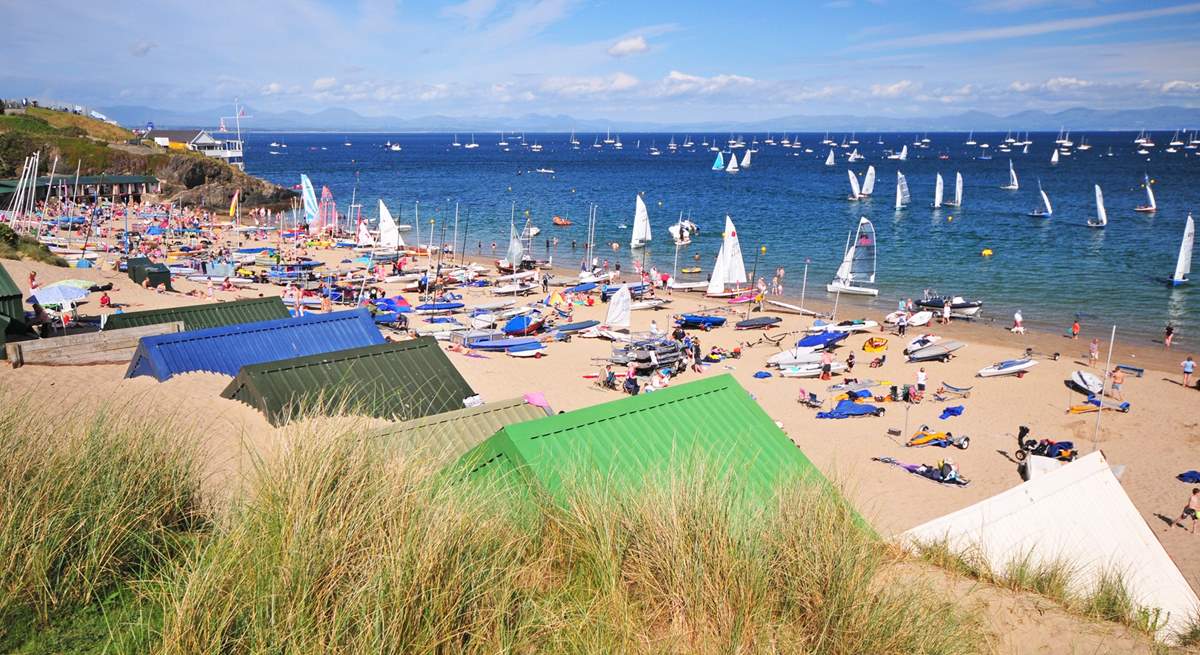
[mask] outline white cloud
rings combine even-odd
[[[327,91],[336,86],[337,80],[333,77],[322,77],[313,81],[312,86],[313,90],[318,91]]]
[[[443,9],[443,15],[459,17],[467,21],[472,27],[476,27],[485,19],[492,14],[498,4],[498,0],[465,0],[464,2],[448,6]]]
[[[872,96],[887,98],[896,98],[914,92],[920,85],[910,80],[902,80],[888,85],[881,85],[877,84],[870,87],[870,92]]]
[[[1084,30],[1107,26],[1195,13],[1200,13],[1200,1],[1187,4],[1147,10],[1129,11],[1093,16],[1037,22],[1000,27],[940,32],[883,40],[852,47],[847,50],[866,50],[884,48],[927,47],[1026,37],[1053,33]]]
[[[638,35],[619,40],[608,49],[608,53],[615,57],[623,57],[648,51],[649,47],[644,36]]]
[[[755,85],[757,81],[753,78],[730,74],[722,74],[709,77],[697,76],[673,70],[660,81],[658,94],[663,96],[670,97],[685,95],[709,95],[734,89],[741,87],[746,88]]]
[[[624,92],[634,89],[639,85],[639,79],[622,71],[608,76],[594,77],[551,77],[544,80],[540,86],[540,90],[546,93],[569,97],[574,97]]]
[[[1026,93],[1037,88],[1037,84],[1021,81],[1014,81],[1008,86],[1008,90],[1020,93]]]
[[[150,51],[158,46],[158,44],[152,41],[141,40],[134,43],[130,46],[130,54],[135,57],[145,57]]]
[[[1190,94],[1200,92],[1200,81],[1194,81],[1172,80],[1161,85],[1160,91],[1165,94]]]
[[[281,93],[283,90],[283,85],[278,82],[272,82],[262,86],[261,93],[264,95],[275,95]]]
[[[1092,86],[1092,82],[1073,77],[1056,77],[1046,81],[1043,85],[1044,89],[1051,92],[1059,92],[1076,90],[1086,88]]]

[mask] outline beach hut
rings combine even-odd
[[[22,292],[2,265],[0,265],[0,353],[1,355],[8,334],[22,334],[27,331]]]
[[[181,306],[108,315],[102,318],[102,329],[108,330],[178,321],[183,322],[185,330],[192,330],[291,317],[281,298],[275,296],[226,302]]]
[[[749,489],[759,498],[771,492],[779,482],[804,478],[825,482],[820,472],[731,375],[725,374],[644,394],[506,427],[463,456],[459,463],[468,478],[510,476],[553,493],[561,492],[565,478],[594,473],[612,485],[631,488],[651,478],[675,473],[699,457],[704,465],[719,468],[723,477]]]
[[[148,375],[163,381],[175,375],[193,371],[206,371],[235,376],[243,366],[380,344],[386,342],[366,308],[345,311],[239,324],[144,337],[140,339],[125,377]]]
[[[505,427],[551,415],[549,408],[531,403],[524,398],[515,398],[437,414],[390,425],[368,434],[368,438],[383,440],[396,449],[441,462],[452,462]]]
[[[297,414],[313,411],[326,412],[346,411],[384,418],[407,420],[462,408],[471,403],[475,393],[455,368],[433,337],[338,351],[266,363],[244,366],[222,393],[223,397],[241,401],[262,411],[273,425],[281,425]]]
[[[901,541],[915,548],[921,544],[944,544],[956,553],[982,556],[993,571],[1004,571],[1013,562],[1027,562],[1032,566],[1061,564],[1071,567],[1074,593],[1090,593],[1105,573],[1114,572],[1122,577],[1134,601],[1144,608],[1158,608],[1161,625],[1160,636],[1170,635],[1185,627],[1200,608],[1200,600],[1123,489],[1102,453],[1097,451],[980,502],[911,529],[901,535]]]

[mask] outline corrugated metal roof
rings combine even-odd
[[[261,298],[130,312],[109,315],[104,325],[106,330],[176,321],[183,321],[186,330],[191,330],[285,318],[291,316],[281,298],[274,296]]]
[[[464,399],[476,395],[432,337],[244,366],[223,393],[223,397],[239,400],[261,410],[275,426],[284,423],[296,414],[311,411],[352,411],[378,417],[411,419],[462,408]]]
[[[191,371],[207,371],[235,376],[242,366],[385,343],[385,341],[366,308],[325,314],[310,314],[300,317],[231,325],[141,338],[125,377],[148,375],[162,381],[175,375]]]
[[[417,451],[423,456],[446,462],[455,460],[505,427],[513,424],[545,417],[550,413],[544,408],[527,403],[521,398],[487,403],[481,406],[445,412],[391,425],[368,434],[367,437],[385,439],[394,447],[407,451]]]
[[[699,458],[723,471],[723,475],[740,478],[760,491],[768,491],[783,479],[813,476],[824,481],[818,469],[730,375],[721,375],[579,410],[506,427],[465,455],[461,462],[471,477],[502,475],[518,471],[550,492],[560,491],[564,477],[592,472],[629,487]]]

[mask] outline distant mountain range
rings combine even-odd
[[[365,116],[349,109],[332,108],[313,113],[290,111],[275,113],[247,109],[248,118],[242,129],[258,131],[445,132],[600,132],[610,129],[615,132],[836,132],[857,132],[1036,131],[1056,131],[1062,128],[1074,131],[1151,130],[1200,129],[1200,108],[1161,106],[1146,109],[1104,110],[1074,108],[1056,112],[1026,111],[1006,116],[974,111],[938,117],[914,118],[842,115],[792,115],[758,121],[672,123],[575,118],[567,115],[528,114],[521,116],[495,118],[475,117],[455,117],[435,115],[407,118],[391,116]],[[228,107],[195,111],[158,109],[142,106],[108,106],[100,110],[124,126],[138,127],[152,121],[157,128],[216,128],[216,117],[228,114]]]

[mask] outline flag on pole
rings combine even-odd
[[[234,217],[236,213],[240,192],[240,188],[234,193],[229,210],[229,216]]]

